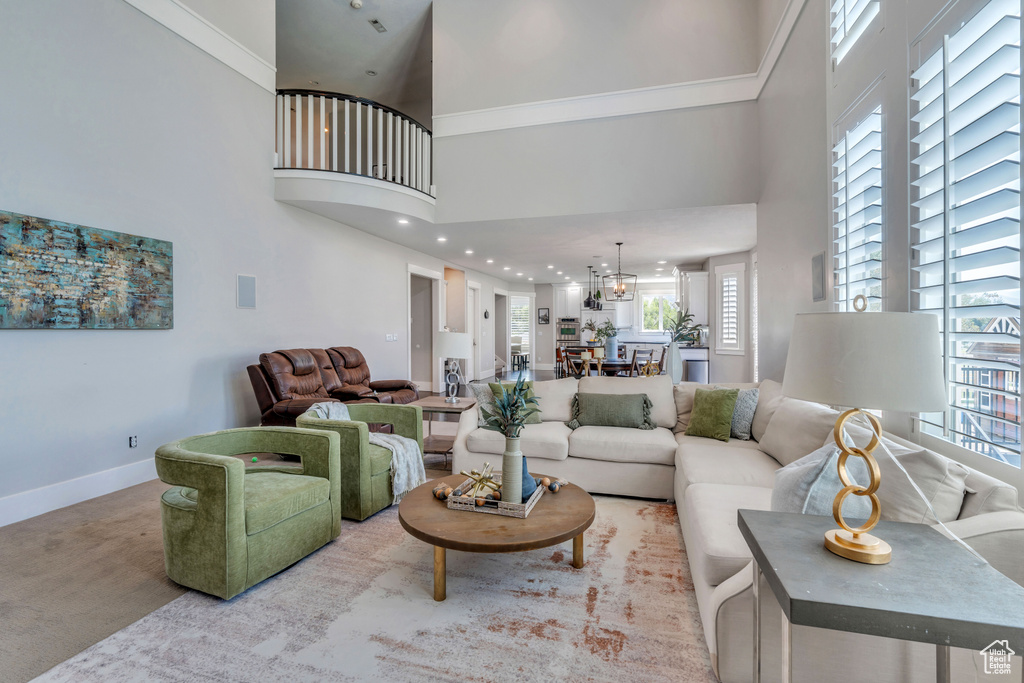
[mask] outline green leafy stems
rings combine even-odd
[[[671,330],[672,337],[670,341],[679,342],[693,343],[698,342],[700,338],[701,326],[692,324],[694,317],[686,308],[686,311],[678,313],[676,320]]]
[[[501,390],[501,396],[495,396],[493,412],[481,405],[481,412],[487,424],[485,428],[502,433],[507,438],[519,438],[520,432],[527,418],[540,411],[537,407],[538,399],[532,395],[528,396],[529,389],[524,382],[522,372],[520,372],[516,384],[508,391],[504,384],[499,385]]]
[[[588,319],[584,325],[582,330],[592,332],[599,345],[604,345],[607,339],[611,337],[617,336],[618,330],[610,320],[608,320],[598,326],[593,319]]]

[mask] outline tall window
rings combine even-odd
[[[1020,335],[1020,0],[992,0],[964,24],[947,33],[930,37],[937,49],[920,51],[925,57],[913,73],[912,106],[912,309],[938,315],[941,326],[949,402],[946,412],[922,415],[922,430],[969,449],[1019,467],[1021,462],[1021,434],[1019,380],[1021,358]]]
[[[642,312],[642,332],[655,333],[671,330],[675,323],[679,309],[673,292],[663,291],[665,292],[649,292],[643,293],[641,298]]]
[[[831,7],[831,36],[832,56],[836,65],[840,62],[867,28],[879,11],[879,0],[835,0]]]
[[[751,276],[751,336],[752,358],[752,381],[756,382],[760,381],[759,374],[759,321],[758,274],[758,262],[757,253],[753,252],[751,260],[752,261]]]
[[[883,235],[882,186],[883,182],[882,121],[881,107],[879,107],[845,133],[833,148],[833,235],[834,301],[837,311],[852,310],[852,300],[859,295],[864,295],[868,302],[868,310],[882,311],[883,255]]]
[[[530,334],[531,314],[530,297],[512,296],[510,302],[510,334],[513,346],[519,346],[523,354],[530,354]]]
[[[741,263],[716,267],[715,272],[716,277],[717,309],[716,353],[744,355],[745,323],[742,297],[745,290],[745,264]]]

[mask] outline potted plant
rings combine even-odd
[[[531,495],[535,486],[533,478],[529,475],[526,462],[520,449],[520,433],[527,418],[540,411],[537,407],[538,401],[524,381],[521,371],[515,385],[508,389],[503,383],[499,385],[501,391],[500,395],[495,395],[493,410],[481,405],[480,409],[486,423],[485,428],[502,433],[505,437],[505,447],[502,464],[502,499],[508,502],[521,503],[527,490]]]
[[[592,319],[588,319],[583,328],[584,331],[590,331],[593,335],[593,345],[598,346],[606,346],[606,351],[611,358],[617,357],[617,340],[612,345],[614,348],[614,354],[605,343],[610,339],[614,339],[617,335],[618,330],[610,320],[608,320],[599,325]]]
[[[679,342],[691,346],[700,339],[701,326],[693,324],[694,317],[687,309],[683,312],[678,312],[675,322],[671,329],[671,338],[666,351],[665,373],[671,377],[674,385],[682,380],[682,361],[679,354]]]

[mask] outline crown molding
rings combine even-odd
[[[177,0],[123,0],[128,4],[271,93],[276,93],[276,67],[257,55],[217,27]]]
[[[756,100],[773,71],[806,0],[789,0],[756,73],[727,77],[595,94],[503,106],[434,116],[432,130],[433,139],[445,137],[575,121],[580,121],[751,101]]]

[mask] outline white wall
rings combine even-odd
[[[174,255],[174,329],[169,331],[1,330],[0,372],[6,388],[1,399],[0,498],[152,458],[155,447],[178,437],[258,422],[257,406],[244,368],[266,350],[348,344],[364,351],[375,378],[403,378],[408,372],[407,308],[409,263],[441,272],[444,262],[273,200],[274,96],[119,0],[83,4],[70,0],[35,3],[0,0],[0,54],[7,88],[28,105],[0,107],[0,209],[173,241]],[[256,310],[235,309],[235,273],[256,274],[260,303]],[[477,273],[468,274],[483,285],[485,302],[502,283]],[[272,0],[245,4],[249,11],[274,14]],[[138,435],[139,448],[128,450],[127,436]],[[398,334],[398,343],[383,343],[387,333]],[[355,293],[352,283],[373,283]],[[493,340],[493,325],[484,334]]]
[[[756,103],[746,102],[719,106],[658,112],[624,117],[571,122],[434,139],[434,177],[437,188],[437,220],[443,223],[755,203],[757,199],[758,169],[756,164],[758,119]]]
[[[534,351],[534,357],[531,361],[531,367],[536,370],[539,365],[548,366],[554,366],[555,340],[557,327],[554,312],[554,290],[550,284],[543,284],[533,287],[536,294],[535,301],[534,321],[536,332],[536,347]],[[541,308],[548,308],[550,324],[546,325],[537,324],[537,312]]]
[[[757,235],[759,270],[759,320],[760,378],[782,380],[793,320],[795,313],[827,310],[827,303],[812,303],[811,280],[811,257],[828,249],[828,229],[830,213],[828,138],[826,126],[827,13],[824,2],[807,2],[775,69],[765,87],[758,102],[760,137],[760,196],[757,215]]]
[[[751,341],[751,309],[750,304],[751,252],[742,252],[709,258],[702,269],[709,272],[709,320],[710,332],[708,341],[709,351],[709,383],[738,383],[751,381],[752,376],[751,355],[753,351]],[[717,321],[719,294],[715,268],[726,265],[743,264],[745,268],[744,275],[744,285],[741,302],[743,314],[744,355],[716,353],[716,343],[718,331]]]
[[[518,0],[514,2],[481,2],[477,0],[434,0],[434,114],[439,115],[506,105],[750,73],[755,72],[761,55],[757,53],[757,8],[748,0],[635,0],[625,3],[602,2],[597,7],[592,0]]]
[[[180,0],[181,3],[268,63],[275,64],[276,58],[276,39],[275,34],[276,12],[274,2],[243,0]]]

